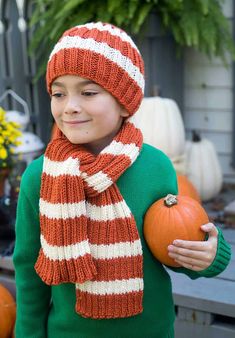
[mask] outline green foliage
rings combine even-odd
[[[235,47],[227,18],[223,15],[221,6],[223,1],[219,0],[196,0],[192,1],[188,0],[177,1],[165,0],[164,5],[159,8],[164,26],[169,29],[172,28],[172,33],[177,43],[181,46],[193,47],[210,56],[218,56],[222,58],[225,63],[227,52],[231,54],[232,58],[235,59]]]
[[[163,28],[165,32],[170,32],[178,45],[181,47],[192,47],[204,53],[209,56],[220,56],[226,64],[226,56],[228,52],[235,60],[235,47],[227,18],[223,15],[222,8],[223,0],[117,0],[60,0],[59,2],[54,0],[34,0],[35,6],[30,25],[34,27],[34,33],[30,45],[30,53],[35,53],[41,62],[41,66],[38,76],[44,72],[46,63],[50,52],[55,43],[65,30],[73,26],[91,21],[98,21],[109,22],[121,27],[132,34],[140,34],[147,20],[150,11],[155,11],[160,19]]]

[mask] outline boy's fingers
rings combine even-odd
[[[205,241],[189,241],[177,239],[178,240],[174,240],[172,244],[176,247],[183,248],[191,250],[202,251],[205,249]]]
[[[169,245],[168,247],[168,251],[171,257],[184,256],[193,258],[201,260],[205,258],[204,257],[205,254],[203,250],[199,251],[200,250],[193,250],[186,248],[179,247],[181,248],[179,248],[172,245]]]
[[[209,223],[202,225],[201,228],[204,232],[208,233],[210,239],[211,236],[212,237],[216,237],[216,239],[218,235],[218,231],[216,227],[213,223]]]
[[[208,240],[206,241],[190,241],[178,239],[174,240],[172,244],[177,247],[186,248],[191,250],[202,251],[206,250],[207,248],[208,243],[206,242],[217,239],[218,235],[218,231],[216,227],[213,223],[208,223],[203,225],[202,224],[201,229],[206,233],[208,233]]]
[[[200,271],[204,269],[204,267],[203,266],[199,266],[196,262],[196,264],[192,264],[180,261],[181,260],[175,260],[176,262],[177,263],[182,267],[192,270],[196,271]]]
[[[191,264],[195,265],[195,261],[197,261],[199,266],[203,265],[206,263],[212,263],[210,262],[214,259],[215,251],[213,247],[212,247],[210,243],[208,243],[207,248],[207,250],[197,251],[179,248],[177,248],[173,246],[169,246],[168,249],[168,255],[172,258],[176,260],[181,260],[185,262],[189,262]]]

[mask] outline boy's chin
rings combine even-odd
[[[79,144],[83,145],[82,144],[84,143],[80,141],[75,138],[68,138],[67,136],[67,140],[68,139],[70,143],[78,145]]]
[[[70,143],[71,142],[73,144],[80,144],[84,143],[84,140],[80,137],[78,137],[77,133],[67,133],[65,132],[63,133]]]
[[[69,137],[65,135],[70,143],[77,145],[84,145],[90,142],[88,141],[90,140],[86,140],[81,138],[75,137],[71,137],[71,136]]]

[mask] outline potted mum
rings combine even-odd
[[[21,135],[20,126],[13,122],[7,121],[6,117],[6,113],[0,106],[0,197],[3,196],[4,192],[5,181],[14,165],[15,158],[14,155],[14,147],[18,146],[21,143],[17,140]]]

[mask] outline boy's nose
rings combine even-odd
[[[76,98],[70,98],[70,100],[69,98],[65,107],[65,113],[70,114],[76,113],[80,113],[82,109],[81,110],[81,106],[79,100]]]

